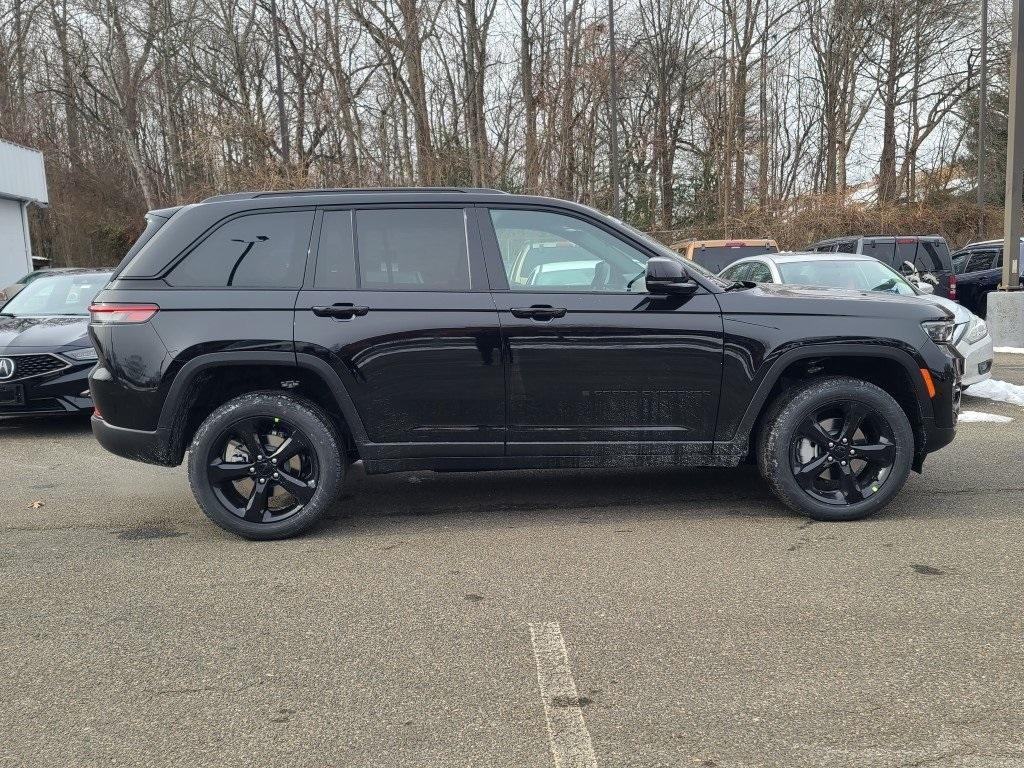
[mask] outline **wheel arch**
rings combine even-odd
[[[169,387],[160,412],[158,430],[167,436],[169,455],[179,464],[199,424],[217,407],[235,396],[257,390],[286,390],[315,403],[332,419],[346,444],[343,448],[355,459],[368,441],[364,426],[344,385],[327,363],[311,355],[264,351],[256,352],[241,351],[201,354],[187,361],[177,372]]]
[[[891,394],[907,415],[915,436],[914,470],[919,472],[925,455],[926,438],[923,419],[931,416],[931,403],[920,373],[921,365],[906,351],[892,346],[853,344],[812,345],[791,349],[774,360],[762,378],[741,419],[731,442],[747,454],[763,426],[763,421],[773,402],[795,383],[820,375],[846,375],[876,384]]]

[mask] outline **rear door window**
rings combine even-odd
[[[857,253],[857,240],[846,240],[837,244],[836,248],[836,252],[843,253],[848,253],[852,254]]]
[[[169,274],[166,282],[177,287],[224,287],[274,289],[297,289],[302,282],[314,212],[310,211],[283,211],[238,216],[221,225],[186,256]]]
[[[437,208],[429,209],[397,208],[393,209],[361,209],[355,213],[357,276],[360,288],[367,290],[457,291],[471,289],[471,276],[465,212],[463,208]]]

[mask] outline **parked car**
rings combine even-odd
[[[918,296],[921,300],[939,305],[953,314],[955,325],[953,344],[956,350],[964,359],[964,372],[961,383],[965,387],[990,378],[993,361],[993,342],[985,322],[965,307],[944,297],[934,295],[930,284],[918,284],[869,256],[804,252],[786,252],[739,260],[722,271],[720,277],[730,280],[743,280],[759,283],[794,284],[826,287],[836,289],[894,293],[907,296]]]
[[[953,301],[958,300],[958,281],[953,269],[948,245],[942,236],[850,236],[819,241],[809,246],[806,251],[820,252],[862,254],[878,259],[906,276],[916,272],[923,275],[930,274],[936,278],[936,293]]]
[[[60,267],[56,268],[44,267],[32,271],[13,284],[6,287],[0,293],[0,308],[26,286],[39,278],[57,273],[72,274],[81,274],[95,272],[96,268],[70,268]]]
[[[96,354],[88,335],[89,305],[94,297],[110,278],[111,271],[72,270],[51,272],[34,277],[0,310],[0,416],[65,414],[91,411],[92,403],[88,390],[87,373],[96,361]]]
[[[730,239],[728,240],[689,240],[676,243],[670,246],[686,258],[696,262],[710,271],[716,273],[732,261],[747,256],[778,252],[778,245],[774,239]]]
[[[952,263],[957,279],[959,301],[967,306],[974,312],[983,317],[987,316],[987,294],[998,288],[1002,279],[1003,257],[1003,240],[989,240],[970,244],[952,255]],[[1019,265],[1024,254],[1024,239],[1022,237],[1018,253]],[[1020,285],[1024,288],[1024,278],[1020,278]]]
[[[95,404],[93,432],[105,447],[123,457],[176,466],[188,451],[188,476],[198,503],[215,523],[245,537],[265,539],[294,535],[316,523],[334,503],[350,463],[361,459],[366,472],[591,467],[731,466],[754,460],[782,502],[819,520],[847,520],[871,514],[889,502],[927,455],[952,441],[957,423],[960,360],[950,346],[955,325],[948,311],[911,297],[728,283],[616,220],[571,202],[478,190],[265,192],[226,195],[151,216],[148,243],[123,262],[91,308],[90,332],[100,359],[89,378]],[[535,250],[573,268],[528,270],[545,276],[544,284],[523,285],[509,278],[520,254]],[[533,245],[571,241],[569,253]],[[568,284],[545,279],[563,273]]]

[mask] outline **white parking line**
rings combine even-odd
[[[537,670],[537,676],[546,717],[550,745],[555,768],[596,768],[597,761],[583,715],[575,682],[569,664],[565,643],[558,622],[529,623]]]

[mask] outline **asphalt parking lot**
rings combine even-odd
[[[1024,766],[1024,518],[1024,408],[966,397],[964,408],[1014,417],[1012,424],[964,423],[954,444],[933,457],[882,515],[853,524],[810,524],[776,504],[754,471],[584,471],[366,476],[356,470],[330,522],[304,538],[270,543],[242,542],[209,523],[192,500],[184,471],[133,464],[102,452],[83,422],[0,422],[0,572],[5,590],[0,628],[0,766],[146,765],[221,766]],[[994,377],[1024,385],[1024,355],[999,356]]]

